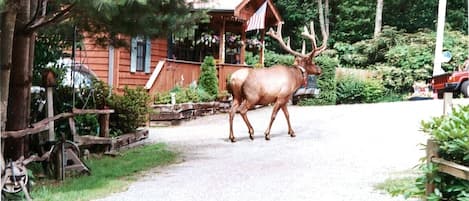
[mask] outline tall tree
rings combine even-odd
[[[204,15],[198,12],[192,12],[191,6],[183,0],[169,0],[165,1],[151,0],[96,1],[92,0],[59,0],[55,1],[41,0],[6,0],[2,15],[2,33],[0,41],[2,45],[1,59],[2,81],[1,92],[2,102],[8,98],[6,126],[1,128],[8,130],[18,130],[26,128],[29,122],[30,87],[31,89],[35,34],[38,30],[44,27],[53,26],[65,21],[75,24],[79,31],[85,32],[94,37],[102,43],[122,44],[118,34],[134,35],[141,34],[152,37],[165,36],[170,32],[193,27]],[[5,157],[15,159],[25,154],[24,139],[8,139],[5,143]],[[10,32],[12,22],[14,22],[13,28],[14,32]]]
[[[375,38],[380,34],[382,27],[382,22],[383,4],[383,0],[377,0],[376,13],[375,21],[374,38]]]

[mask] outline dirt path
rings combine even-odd
[[[382,182],[392,174],[406,172],[413,168],[425,153],[418,144],[426,142],[427,136],[419,131],[421,120],[442,114],[442,101],[420,101],[411,102],[353,105],[302,107],[290,106],[291,122],[298,137],[290,138],[287,134],[287,127],[283,114],[279,113],[272,129],[272,141],[266,141],[262,138],[272,111],[270,106],[247,113],[255,130],[255,141],[249,140],[246,127],[239,114],[235,118],[235,135],[239,141],[233,144],[228,141],[228,116],[225,114],[205,117],[173,127],[151,129],[151,140],[165,142],[182,153],[184,161],[161,170],[149,172],[146,178],[132,184],[127,191],[109,196],[102,200],[155,200],[246,201],[299,200],[364,201],[386,201],[405,200],[401,197],[393,198],[375,189],[375,185]],[[454,103],[464,101],[468,100],[458,100]]]

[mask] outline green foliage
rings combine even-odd
[[[333,46],[338,52],[341,66],[351,68],[377,70],[382,78],[383,85],[388,89],[396,93],[406,93],[410,91],[414,82],[420,80],[427,80],[432,77],[435,39],[435,33],[426,29],[414,34],[407,34],[401,31],[397,31],[396,28],[385,26],[381,35],[376,38],[357,42],[353,44],[341,43],[337,43]],[[462,64],[467,54],[467,38],[459,32],[447,30],[445,36],[444,49],[450,51],[453,56],[451,61],[443,64],[443,68],[448,71],[455,69]]]
[[[123,95],[119,95],[113,94],[109,100],[109,104],[110,108],[114,109],[115,113],[111,114],[110,121],[111,134],[119,134],[124,133],[133,132],[142,124],[147,121],[147,116],[150,112],[150,108],[149,105],[150,101],[150,97],[144,89],[140,88],[132,89],[125,87]]]
[[[277,64],[286,65],[292,65],[294,61],[294,57],[290,55],[286,54],[279,54],[269,50],[265,50],[264,67],[269,67]],[[246,57],[246,64],[254,66],[259,63],[259,55],[254,55],[250,52],[247,52]]]
[[[46,69],[52,67],[51,69],[55,72],[57,84],[60,84],[63,79],[65,75],[65,69],[61,68],[56,63],[56,61],[63,57],[63,49],[70,47],[70,45],[63,34],[55,33],[51,33],[47,30],[40,32],[36,38],[35,48],[34,55],[33,81],[32,86],[42,86],[42,78],[41,74]],[[47,66],[50,62],[53,66]]]
[[[376,1],[360,0],[356,1],[342,1],[332,2],[331,21],[334,22],[334,26],[330,30],[334,30],[332,38],[337,41],[348,42],[356,42],[364,39],[371,38],[374,28],[374,21],[375,15]],[[385,19],[384,15],[382,19]]]
[[[98,120],[97,115],[93,114],[86,114],[82,115],[78,115],[74,117],[76,129],[78,134],[81,135],[97,135],[99,132],[99,124]]]
[[[72,10],[73,14],[70,20],[77,25],[79,31],[88,33],[95,36],[99,43],[112,43],[117,46],[123,41],[119,39],[118,34],[124,34],[133,36],[141,34],[153,37],[167,37],[169,33],[175,33],[180,31],[187,32],[187,29],[193,29],[198,22],[208,19],[203,10],[192,10],[191,4],[187,4],[185,0],[170,0],[164,1],[154,0],[130,1],[132,0],[114,1],[103,1],[85,0],[75,4]]]
[[[191,86],[187,88],[183,88],[179,86],[176,86],[176,87],[169,91],[159,93],[155,94],[154,99],[154,103],[157,104],[170,104],[171,102],[171,93],[175,93],[176,103],[181,103],[194,102],[192,103],[200,102],[204,102],[216,100],[214,99],[217,98],[211,95],[203,89],[199,87]]]
[[[204,61],[201,66],[201,72],[198,83],[200,88],[207,92],[212,96],[216,97],[218,93],[218,83],[217,72],[214,58],[211,56],[209,56],[204,59]]]
[[[34,200],[45,201],[84,200],[92,200],[101,198],[111,193],[117,193],[128,187],[132,181],[141,176],[139,172],[148,170],[160,166],[164,166],[176,162],[177,154],[169,150],[166,145],[159,143],[134,148],[129,150],[120,151],[118,156],[112,157],[108,156],[96,157],[92,157],[84,162],[92,169],[92,174],[88,176],[84,176],[73,178],[67,178],[58,185],[56,181],[43,181],[44,184],[34,189],[31,193]]]
[[[446,160],[452,161],[462,165],[469,166],[469,138],[467,134],[469,129],[469,106],[460,106],[454,109],[453,109],[451,114],[447,116],[434,117],[434,118],[428,121],[422,121],[422,130],[426,133],[430,135],[432,139],[436,141],[439,146],[439,155]],[[431,182],[435,184],[435,192],[426,199],[430,200],[469,200],[469,181],[458,179],[452,176],[442,173],[437,172],[437,169],[435,165],[429,166],[423,163],[422,168],[425,174],[430,174],[434,175],[433,179]],[[418,185],[423,192],[424,186]]]
[[[352,76],[346,76],[344,77],[338,78],[336,82],[337,86],[336,90],[337,100],[336,99],[337,104],[365,103],[370,103],[379,102],[385,94],[385,90],[384,87],[379,80],[373,79],[365,79],[365,80]]]
[[[322,74],[318,78],[318,87],[321,91],[318,98],[312,98],[304,99],[299,102],[300,105],[330,105],[336,103],[336,89],[335,70],[338,64],[338,59],[327,56],[320,56],[315,58],[316,64],[320,66],[322,70]]]

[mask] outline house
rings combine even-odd
[[[132,38],[125,36],[130,43],[131,48],[115,48],[111,46],[104,48],[95,44],[93,40],[85,37],[84,41],[84,48],[76,53],[75,57],[76,61],[86,65],[96,74],[99,79],[107,83],[117,92],[121,91],[125,86],[134,87],[141,86],[148,90],[150,94],[159,91],[167,91],[177,85],[186,86],[199,78],[201,62],[205,56],[210,55],[214,56],[217,62],[219,85],[219,90],[226,90],[226,80],[232,72],[238,69],[248,67],[245,63],[245,54],[249,40],[245,31],[249,18],[267,1],[265,23],[266,27],[274,26],[283,21],[271,0],[232,0],[228,1],[218,0],[211,0],[204,2],[197,0],[186,0],[196,9],[207,9],[210,17],[210,22],[206,24],[200,24],[191,36],[180,36],[176,33],[167,38],[150,39],[143,36],[139,36]],[[253,49],[259,52],[261,58],[259,63],[263,63],[263,41],[266,29],[259,31],[260,43],[256,41],[259,49]]]

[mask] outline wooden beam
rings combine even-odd
[[[226,22],[223,18],[221,29],[220,27],[219,39],[220,37],[219,50],[219,62],[217,62],[222,64],[225,63],[225,28]]]
[[[74,108],[73,110],[72,108],[72,113],[75,114],[107,114],[114,113],[114,110],[112,109],[78,109]]]
[[[438,157],[438,144],[433,140],[429,139],[427,142],[426,153],[427,151],[427,165],[431,165],[432,159],[436,157]],[[434,183],[428,181],[432,181],[435,175],[433,174],[427,174],[426,176],[427,178],[425,195],[427,197],[433,193],[435,189],[435,187]]]
[[[48,124],[52,121],[59,120],[57,119],[72,117],[76,115],[83,114],[107,114],[114,113],[114,109],[96,110],[92,109],[86,110],[76,109],[72,109],[73,113],[62,113],[58,115],[44,119],[36,123],[32,124],[30,128],[25,129],[16,131],[8,131],[2,132],[1,137],[2,138],[6,138],[10,137],[15,138],[19,138],[23,137],[27,135],[38,133],[49,129]]]
[[[261,37],[260,41],[262,45],[261,44],[261,48],[259,52],[259,63],[263,65],[264,65],[264,60],[265,60],[264,56],[265,46],[265,29],[262,29],[261,32]]]
[[[439,171],[442,172],[446,173],[458,178],[462,179],[469,180],[469,167],[464,166],[450,161],[445,160],[441,158],[432,158],[432,162],[438,164]]]
[[[245,64],[246,45],[246,33],[245,31],[247,26],[246,23],[243,23],[242,27],[241,38],[242,44],[240,52],[240,64]]]

